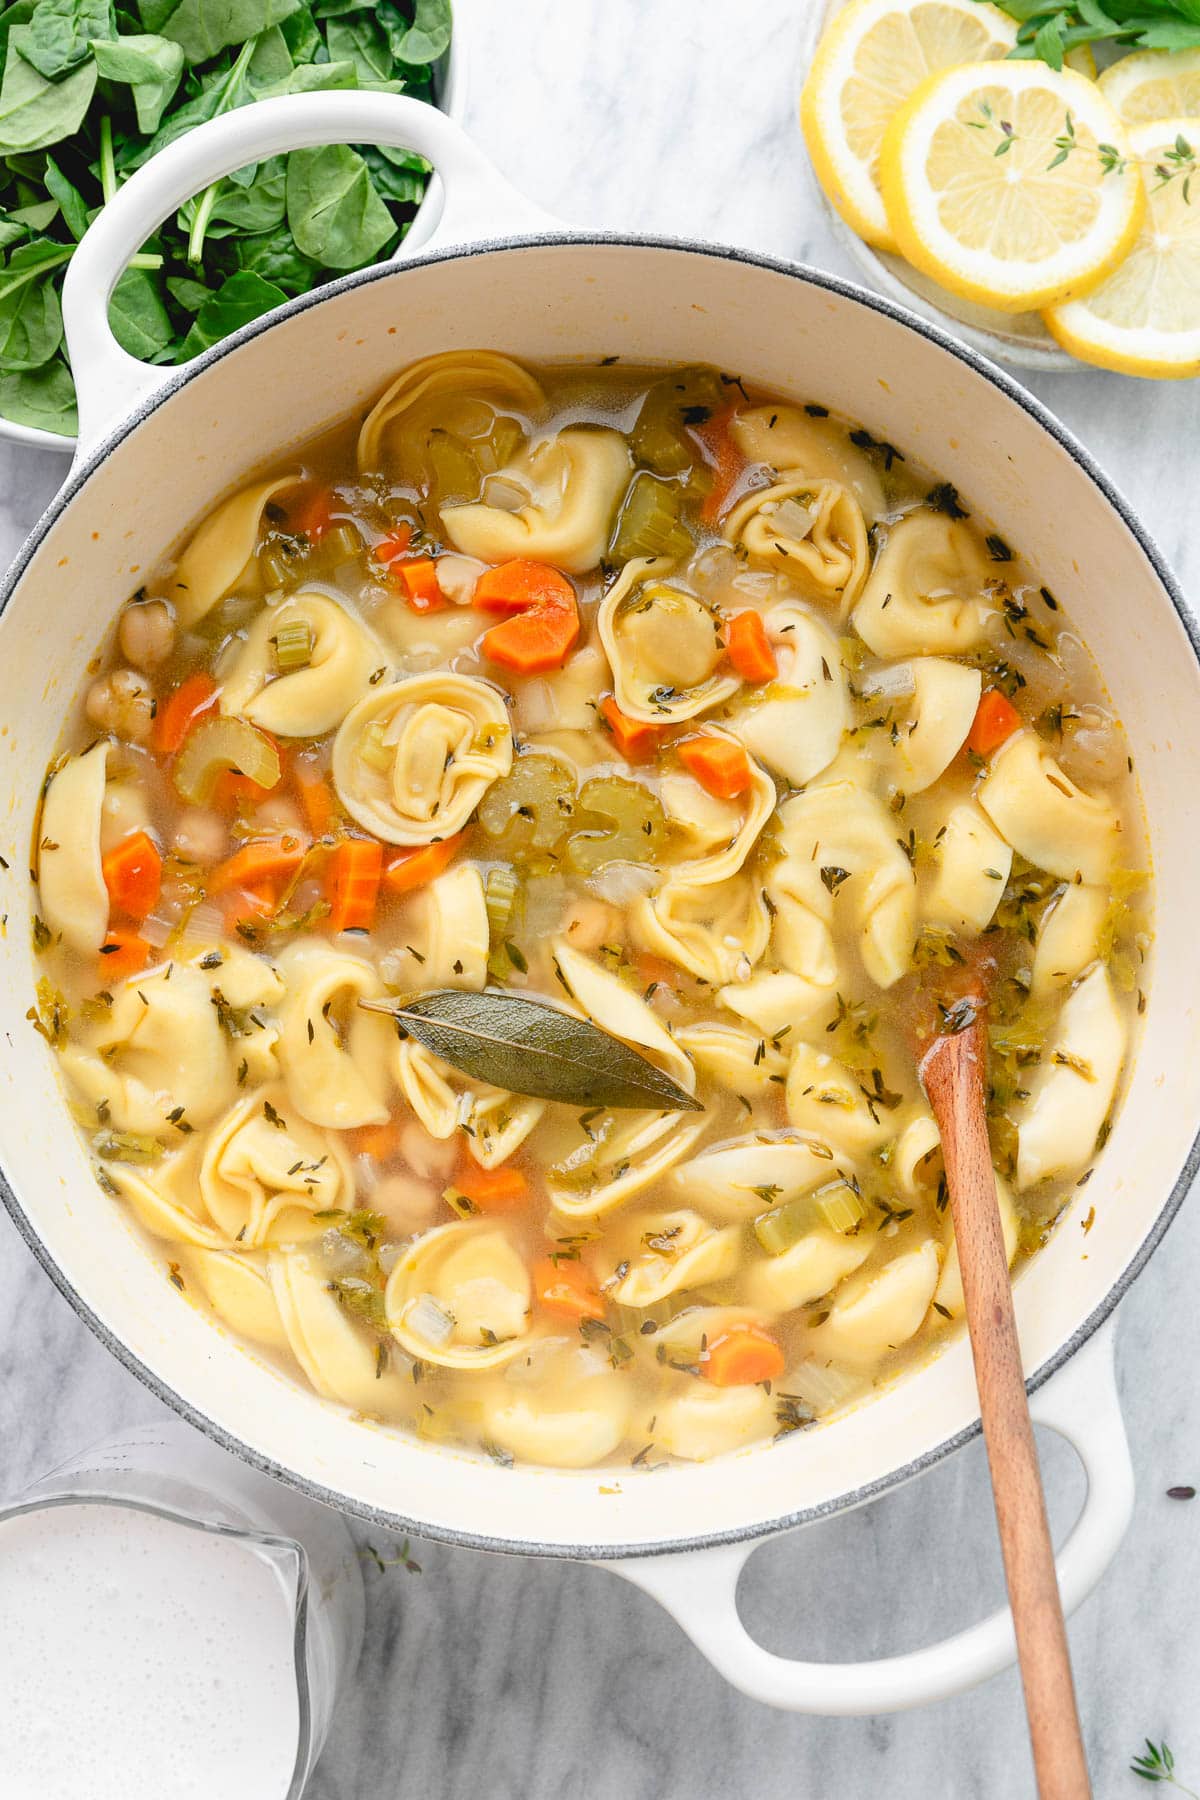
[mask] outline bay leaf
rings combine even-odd
[[[492,989],[481,992],[441,989],[394,1001],[359,1001],[362,1009],[392,1015],[402,1035],[410,1035],[437,1056],[470,1077],[519,1094],[586,1107],[680,1111],[702,1111],[701,1104],[648,1059],[589,1020],[569,1013],[550,1000]]]

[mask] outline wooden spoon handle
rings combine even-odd
[[[936,1039],[922,1061],[921,1076],[940,1131],[998,1527],[1019,1658],[1040,1800],[1088,1800],[1091,1790],[1080,1729],[1063,1614],[1028,1403],[987,1132],[982,1075],[985,1052],[984,1026],[978,1021],[957,1034]]]

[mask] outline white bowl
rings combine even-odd
[[[439,110],[460,123],[465,113],[468,87],[468,62],[460,13],[456,8],[453,36],[449,49],[434,71],[434,84]],[[436,229],[444,205],[440,179],[434,173],[406,235],[394,254],[396,261],[422,248]],[[15,422],[0,416],[0,438],[38,448],[74,454],[78,438]]]
[[[898,304],[945,329],[982,354],[1018,368],[1046,371],[1079,371],[1089,367],[1058,346],[1037,312],[1007,314],[971,303],[949,293],[901,257],[875,249],[858,236],[836,210],[818,181],[800,131],[797,145],[807,164],[811,186],[817,195],[836,240],[873,288]],[[802,87],[821,35],[832,18],[842,10],[847,0],[833,0],[826,6],[815,5],[805,14],[799,87]]]

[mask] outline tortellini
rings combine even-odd
[[[564,987],[583,1013],[604,1030],[646,1054],[688,1093],[695,1091],[695,1071],[691,1063],[648,1006],[617,977],[602,968],[560,937],[552,945],[553,962]]]
[[[314,738],[335,728],[368,688],[372,678],[385,672],[388,659],[371,633],[344,605],[318,592],[300,592],[259,613],[250,626],[236,657],[221,686],[220,707],[223,715],[243,716],[269,732],[287,738]],[[308,664],[293,670],[279,669],[274,651],[282,632],[306,629],[311,645]]]
[[[432,1138],[445,1141],[465,1126],[467,1148],[472,1158],[485,1168],[494,1168],[514,1154],[540,1121],[546,1102],[491,1087],[478,1088],[413,1038],[395,1039],[391,1068],[403,1099]]]
[[[919,657],[909,664],[914,686],[911,720],[899,725],[894,741],[882,734],[887,751],[886,768],[896,787],[906,794],[919,793],[932,785],[946,770],[967,739],[980,699],[983,678],[978,670],[940,657]]]
[[[596,624],[611,669],[616,704],[628,718],[661,726],[692,718],[733,697],[741,683],[723,660],[719,618],[701,599],[664,579],[671,566],[664,558],[641,558],[630,561],[601,603]]]
[[[1082,882],[1070,882],[1048,905],[1039,923],[1032,972],[1032,994],[1040,999],[1070,984],[1096,959],[1110,903],[1107,891],[1102,887]]]
[[[693,777],[681,771],[671,771],[662,778],[661,792],[673,838],[683,852],[683,860],[675,866],[678,880],[697,887],[723,883],[742,869],[775,808],[775,787],[766,771],[751,759],[751,784],[745,794],[728,800],[708,793]],[[712,730],[710,735],[733,739],[734,734]]]
[[[741,1286],[749,1303],[768,1311],[783,1312],[806,1305],[830,1292],[840,1281],[860,1268],[872,1253],[874,1239],[865,1231],[851,1237],[822,1228],[815,1228],[777,1256],[758,1256],[744,1270]]]
[[[755,490],[736,504],[724,522],[724,534],[730,543],[743,548],[752,559],[780,569],[809,597],[835,604],[838,617],[844,617],[856,600],[866,578],[870,562],[865,521],[857,500],[842,484],[800,477],[783,480],[768,488]]]
[[[1013,852],[975,801],[963,800],[951,810],[935,841],[936,871],[922,901],[926,919],[960,934],[978,935],[989,925],[1003,896],[1011,869]]]
[[[770,1091],[771,1083],[784,1080],[787,1064],[783,1051],[769,1040],[735,1026],[715,1022],[682,1027],[676,1033],[676,1041],[698,1067],[722,1087],[738,1095],[760,1096]]]
[[[81,954],[94,954],[103,943],[109,917],[109,898],[101,866],[101,829],[109,745],[103,740],[84,753],[70,758],[51,778],[42,806],[38,844],[38,882],[44,922],[69,948]]]
[[[810,1334],[813,1353],[855,1366],[873,1365],[915,1336],[924,1321],[934,1297],[940,1270],[939,1248],[931,1239],[900,1253],[878,1267],[850,1277],[837,1292],[826,1317]]]
[[[886,1093],[883,1101],[874,1097],[871,1089],[820,1048],[802,1041],[796,1045],[787,1079],[786,1092],[788,1116],[797,1130],[827,1137],[852,1157],[859,1158],[882,1146],[894,1133],[889,1111],[899,1103],[901,1095]]]
[[[830,956],[823,980],[809,980],[804,976],[786,971],[760,971],[747,981],[722,987],[717,996],[724,1006],[753,1025],[769,1039],[788,1029],[826,1023],[834,1009],[836,1001],[836,959]]]
[[[644,949],[668,959],[712,986],[732,981],[759,961],[766,950],[770,934],[770,918],[758,886],[739,876],[714,885],[696,885],[685,868],[677,878],[669,879],[655,895],[636,898],[628,911],[631,934]]]
[[[185,1264],[188,1274],[198,1282],[217,1316],[240,1336],[273,1349],[287,1350],[289,1341],[272,1284],[266,1254],[204,1249],[196,1247],[188,1252]]]
[[[495,474],[484,491],[521,501],[518,506],[478,503],[442,507],[441,518],[448,537],[458,550],[492,564],[520,557],[548,563],[569,573],[582,573],[598,565],[605,552],[617,503],[627,483],[632,463],[624,438],[615,431],[592,428],[568,428],[525,449],[512,464]]]
[[[519,1354],[530,1339],[531,1284],[525,1260],[503,1227],[483,1219],[440,1225],[416,1240],[395,1266],[388,1281],[385,1300],[389,1330],[408,1353],[423,1362],[460,1370],[499,1368]]]
[[[1035,733],[1027,729],[1016,733],[994,757],[977,794],[980,804],[1004,839],[1030,862],[1063,879],[1103,883],[1113,870],[1120,844],[1121,822],[1117,809],[1105,794],[1090,795],[1075,785]]]
[[[311,1123],[341,1130],[385,1121],[389,1117],[387,1066],[396,1035],[385,1017],[359,1009],[358,1000],[381,998],[385,990],[373,966],[367,960],[338,949],[322,938],[310,937],[287,946],[277,961],[285,989],[278,1010],[280,1031],[279,1056],[292,1105]]]
[[[1050,1176],[1078,1173],[1094,1156],[1100,1131],[1111,1110],[1125,1055],[1127,1028],[1105,968],[1098,964],[1064,1000],[1054,1032],[1044,1051],[1041,1063],[1026,1082],[1030,1095],[1013,1111],[1018,1133],[1017,1186],[1023,1190]]]
[[[443,873],[412,897],[404,919],[404,944],[384,957],[383,971],[390,984],[401,991],[449,987],[480,991],[486,984],[490,933],[483,880],[476,866],[464,864]]]
[[[672,1170],[667,1186],[682,1199],[706,1209],[712,1216],[730,1223],[754,1218],[776,1199],[805,1193],[829,1181],[835,1172],[834,1151],[829,1142],[815,1135],[786,1130],[742,1137],[703,1151]]]
[[[334,1294],[318,1263],[302,1250],[273,1255],[270,1263],[272,1287],[291,1351],[317,1392],[354,1410],[367,1414],[396,1416],[411,1405],[412,1383],[405,1369],[391,1367],[373,1343],[355,1325]]]
[[[600,1115],[580,1135],[580,1143],[546,1171],[546,1193],[556,1212],[569,1221],[589,1221],[604,1216],[648,1188],[683,1160],[708,1129],[708,1122],[702,1114],[624,1111]]]
[[[79,1040],[62,1047],[63,1067],[80,1092],[95,1105],[118,1130],[170,1138],[177,1123],[186,1131],[204,1127],[232,1102],[236,1091],[236,1066],[231,1039],[222,1028],[210,981],[196,967],[166,965],[114,990],[112,1001],[86,1029]]]
[[[208,1133],[199,1170],[199,1187],[207,1213],[230,1243],[252,1248],[284,1246],[318,1235],[324,1227],[315,1215],[352,1206],[354,1187],[348,1158],[338,1138],[301,1118],[281,1085],[245,1095]]]
[[[365,418],[357,441],[357,462],[359,470],[373,472],[383,469],[387,442],[391,428],[443,396],[452,401],[467,393],[533,413],[540,410],[546,397],[536,378],[512,359],[491,351],[450,351],[424,358],[406,367],[387,388]]]
[[[574,1346],[561,1349],[550,1364],[540,1360],[536,1390],[506,1378],[490,1382],[483,1399],[483,1422],[488,1442],[516,1457],[559,1468],[586,1468],[602,1461],[613,1453],[627,1432],[633,1403],[630,1382],[587,1351]]]
[[[960,522],[935,512],[922,510],[909,513],[893,526],[868,578],[851,622],[873,653],[882,657],[963,654],[984,642],[996,605],[987,585],[993,572],[975,535]]]
[[[777,908],[775,944],[784,966],[819,988],[830,988],[838,976],[831,929],[835,906],[854,917],[863,964],[870,978],[883,988],[891,987],[909,966],[916,930],[916,894],[913,867],[898,841],[893,818],[876,796],[853,781],[831,779],[784,803],[779,810],[780,836],[787,855],[771,871],[767,886]]]
[[[653,1441],[656,1447],[685,1461],[708,1461],[770,1434],[774,1425],[774,1404],[761,1385],[748,1387],[717,1387],[704,1381],[682,1378],[674,1393],[657,1401],[654,1412]]]
[[[416,846],[440,840],[459,832],[490,785],[512,768],[513,746],[506,707],[499,691],[483,680],[447,672],[413,676],[369,691],[348,713],[334,741],[333,776],[339,800],[353,819],[386,842]]]
[[[844,424],[832,419],[811,414],[791,406],[771,404],[740,410],[731,423],[731,435],[748,462],[764,464],[780,472],[797,471],[813,479],[838,483],[852,490],[868,520],[874,522],[887,508],[878,466],[865,451],[852,445]]]
[[[187,629],[196,625],[228,591],[246,580],[257,547],[265,509],[275,496],[298,485],[299,473],[290,473],[251,485],[224,501],[199,526],[180,556],[164,593],[172,603],[180,626]],[[256,572],[250,584],[254,592],[258,585]]]
[[[691,1207],[643,1213],[627,1217],[608,1234],[606,1256],[610,1265],[605,1284],[613,1299],[623,1306],[642,1309],[651,1307],[677,1293],[721,1281],[735,1272],[741,1259],[741,1235],[736,1226],[716,1227]]]
[[[797,604],[785,603],[771,608],[764,617],[764,625],[776,656],[778,676],[737,715],[734,729],[746,748],[770,770],[797,788],[805,785],[822,772],[835,758],[850,718],[841,652],[834,635]]]

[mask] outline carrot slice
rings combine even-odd
[[[630,718],[620,710],[611,694],[602,700],[600,710],[602,718],[620,753],[627,761],[636,763],[651,760],[656,753],[669,728],[653,725]]]
[[[982,695],[966,742],[968,748],[980,757],[988,758],[1022,726],[1022,717],[1000,689],[989,689]]]
[[[733,798],[748,790],[752,781],[752,771],[748,756],[740,746],[727,739],[709,733],[683,739],[678,746],[678,753],[684,765],[710,794],[719,798]]]
[[[416,613],[429,613],[442,610],[448,603],[443,595],[437,579],[435,560],[429,556],[400,562],[396,572],[404,589],[408,605]]]
[[[318,544],[332,526],[334,497],[330,488],[315,488],[292,511],[289,522],[293,531],[304,536],[313,544]]]
[[[725,634],[726,653],[736,673],[746,682],[760,684],[773,680],[778,672],[777,659],[761,617],[756,611],[746,610],[736,614],[727,623]]]
[[[159,755],[173,755],[179,750],[191,726],[215,707],[218,691],[216,682],[207,673],[197,672],[188,676],[157,707],[152,736],[152,747]]]
[[[247,886],[231,895],[224,908],[224,922],[227,933],[250,936],[254,927],[273,917],[277,909],[278,897],[274,886],[268,882],[251,887]]]
[[[714,478],[712,488],[701,504],[700,515],[704,523],[714,524],[724,511],[730,492],[747,464],[733,439],[729,429],[736,412],[732,403],[703,424],[690,428],[701,443]]]
[[[412,540],[413,532],[412,526],[407,523],[401,523],[379,541],[373,548],[371,554],[377,562],[386,565],[407,553]]]
[[[778,1379],[785,1370],[785,1355],[778,1341],[762,1326],[750,1323],[735,1326],[714,1338],[702,1353],[699,1366],[701,1375],[718,1386],[750,1385]]]
[[[506,1166],[487,1171],[465,1158],[453,1178],[452,1186],[454,1191],[468,1200],[475,1209],[484,1212],[506,1212],[522,1210],[530,1199],[529,1182],[521,1170]]]
[[[584,1319],[602,1320],[606,1310],[604,1299],[578,1261],[556,1262],[548,1256],[537,1260],[533,1269],[533,1282],[536,1298],[544,1310],[578,1322]]]
[[[382,1123],[369,1125],[343,1132],[343,1141],[351,1155],[363,1154],[379,1162],[388,1161],[397,1155],[401,1146],[402,1130],[401,1123],[393,1118]]]
[[[346,839],[336,847],[330,856],[325,873],[325,894],[330,904],[329,928],[335,932],[353,929],[369,929],[373,923],[382,869],[382,845],[375,839]]]
[[[420,848],[400,851],[391,856],[382,871],[382,886],[390,894],[402,894],[414,891],[431,881],[447,867],[463,843],[467,833],[463,832]]]
[[[235,888],[259,888],[268,883],[282,883],[291,877],[299,867],[308,851],[308,842],[295,835],[289,834],[279,837],[250,841],[211,871],[206,884],[209,895],[217,895]]]
[[[140,972],[145,968],[151,953],[151,945],[134,930],[118,926],[107,931],[99,952],[99,977],[106,986]]]
[[[140,830],[119,841],[102,859],[102,873],[112,907],[133,919],[142,920],[152,911],[159,898],[162,872],[162,859],[157,847],[147,832]]]
[[[292,784],[309,828],[315,838],[323,836],[330,830],[335,814],[335,800],[329,784],[324,776],[297,762],[292,766]]]
[[[275,748],[279,758],[280,773],[278,778],[269,788],[235,769],[225,769],[215,780],[209,800],[210,806],[227,818],[238,812],[252,811],[267,796],[279,792],[289,777],[287,753],[269,733],[263,732]]]
[[[479,645],[488,658],[521,674],[544,672],[561,667],[579,635],[580,625],[578,607],[573,586],[561,572],[545,564],[520,559],[486,570],[477,581],[471,602],[478,610],[511,615],[485,633]]]

